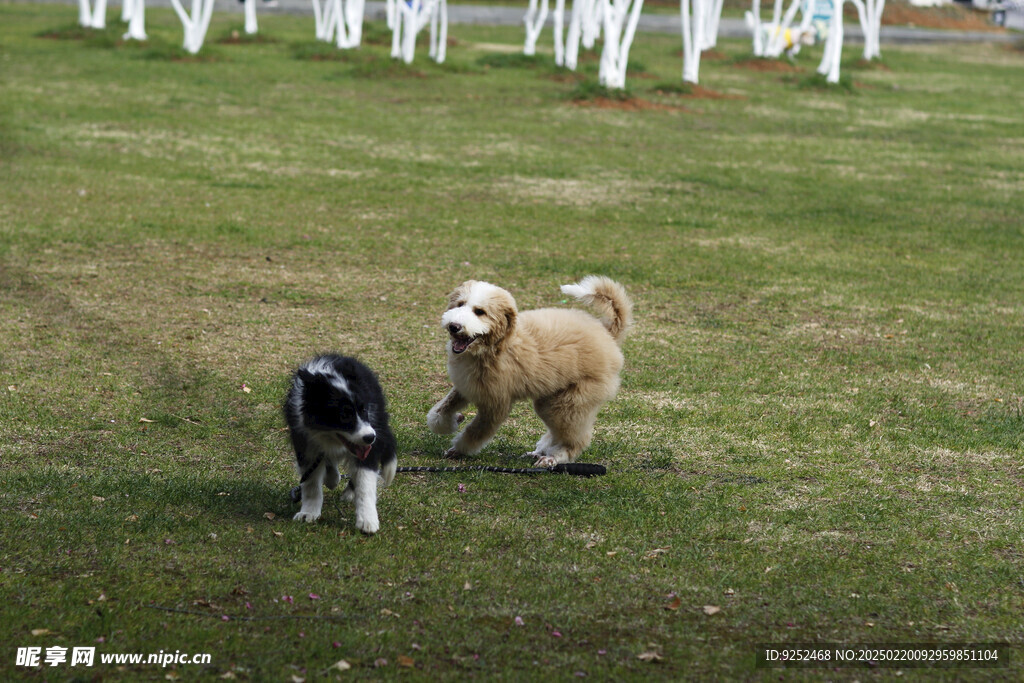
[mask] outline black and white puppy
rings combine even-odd
[[[297,521],[313,522],[320,518],[323,500],[323,485],[333,490],[340,481],[339,467],[349,474],[350,480],[342,496],[344,501],[355,500],[355,527],[369,535],[380,530],[376,502],[379,469],[385,486],[393,481],[397,464],[395,439],[389,427],[385,396],[373,372],[354,358],[330,354],[315,357],[301,366],[294,374],[284,407],[285,418],[290,430],[301,485],[292,491],[293,500],[301,499],[301,509],[293,518]]]

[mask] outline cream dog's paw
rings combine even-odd
[[[428,412],[427,421],[429,429],[436,434],[451,434],[458,431],[458,426],[464,421],[465,417],[462,413],[449,414],[447,415],[443,413],[435,407]]]

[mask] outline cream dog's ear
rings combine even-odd
[[[504,290],[500,290],[487,304],[488,316],[492,322],[490,336],[494,339],[499,340],[507,338],[513,331],[517,321],[518,313],[515,301],[509,293]]]
[[[470,280],[461,284],[449,294],[449,302],[446,310],[450,310],[464,304],[468,296],[470,289],[476,281]]]

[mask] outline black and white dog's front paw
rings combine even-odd
[[[379,531],[380,525],[376,510],[373,510],[371,515],[362,516],[357,512],[355,524],[356,528],[366,534],[375,534]]]
[[[315,513],[311,511],[302,510],[295,514],[292,521],[297,521],[311,523],[317,521],[321,515],[319,513]]]

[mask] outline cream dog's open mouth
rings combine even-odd
[[[456,354],[460,354],[466,351],[472,343],[476,341],[478,337],[469,337],[461,335],[451,335],[452,351]]]

